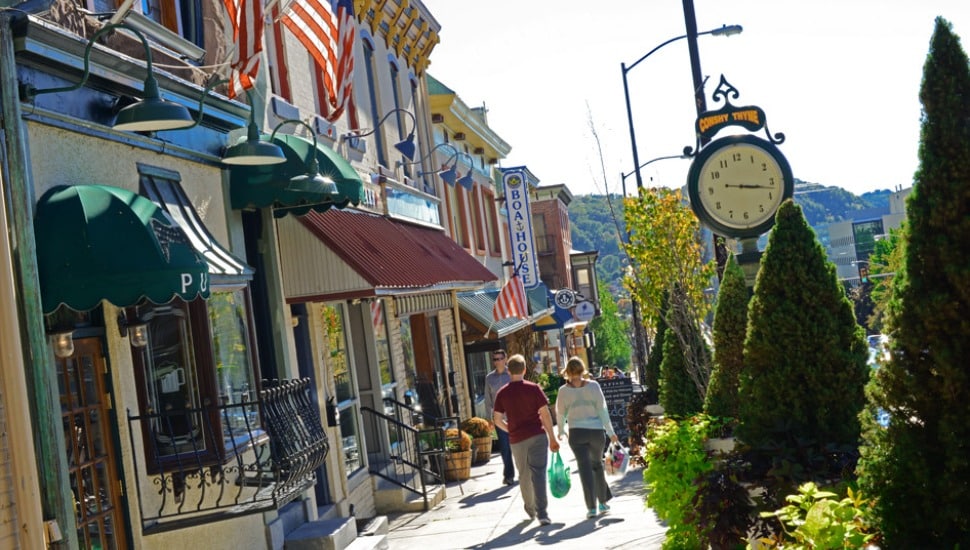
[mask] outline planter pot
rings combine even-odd
[[[661,416],[664,414],[664,410],[662,406],[658,404],[653,405],[649,405],[645,406],[646,412],[652,416]]]
[[[492,447],[492,439],[490,435],[482,437],[474,438],[472,444],[474,452],[473,462],[476,464],[487,462],[490,458]]]
[[[445,479],[449,481],[465,480],[469,478],[472,459],[472,450],[467,451],[449,452],[444,454],[445,468]]]

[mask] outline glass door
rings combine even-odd
[[[74,494],[79,544],[82,549],[127,549],[121,483],[112,433],[110,414],[111,400],[107,390],[107,371],[100,338],[85,338],[74,341],[75,351],[71,357],[56,360],[61,410],[71,487]]]

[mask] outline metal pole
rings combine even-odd
[[[698,46],[698,35],[693,0],[683,0],[683,6],[691,68],[696,112],[699,118],[706,110],[706,97],[700,64]],[[713,243],[717,268],[718,280],[722,278],[727,259],[727,252],[722,235],[713,234]],[[701,147],[709,143],[710,139],[702,136],[699,143]]]
[[[636,177],[637,190],[641,189],[643,185],[640,170],[635,133],[630,100],[627,76],[628,69],[624,63],[621,63],[624,90],[628,120],[631,144]]]

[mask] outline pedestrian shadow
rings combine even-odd
[[[526,529],[533,522],[530,520],[523,520],[504,533],[493,539],[467,548],[470,550],[478,550],[502,548],[516,546],[528,540],[532,539],[534,534],[541,528],[548,529],[553,526],[543,526]]]
[[[529,522],[523,521],[508,531],[486,542],[469,548],[476,550],[495,549],[515,546],[531,540],[541,545],[552,545],[575,539],[581,539],[611,525],[623,522],[625,519],[617,517],[601,517],[594,520],[586,520],[567,527],[561,522],[554,522],[547,526],[540,525],[525,529]]]
[[[459,506],[463,508],[471,507],[477,504],[488,502],[495,502],[499,500],[507,499],[512,497],[510,491],[518,488],[514,486],[502,486],[486,492],[482,492],[466,495],[458,500]]]

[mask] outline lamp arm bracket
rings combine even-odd
[[[385,114],[372,129],[367,129],[353,130],[345,134],[341,135],[341,139],[360,138],[366,137],[375,133],[388,118],[393,114],[398,112],[403,113],[409,116],[412,123],[412,128],[408,135],[413,136],[416,130],[416,119],[411,112],[400,108],[395,108]]]
[[[153,66],[151,52],[147,40],[141,31],[123,22],[106,24],[93,34],[86,47],[83,60],[84,70],[79,82],[71,86],[37,89],[27,83],[20,86],[21,99],[26,101],[38,95],[73,91],[79,89],[85,85],[90,75],[90,60],[91,50],[96,41],[104,35],[119,28],[123,28],[133,33],[141,42],[145,51],[146,70],[150,79],[153,74]]]

